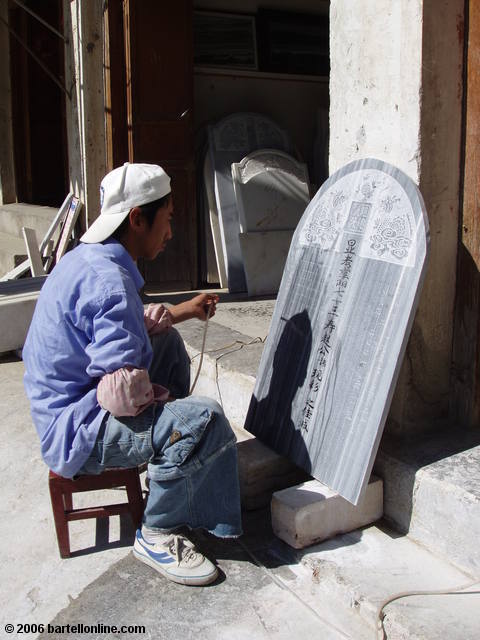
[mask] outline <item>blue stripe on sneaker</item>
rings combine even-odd
[[[146,553],[153,559],[161,564],[168,564],[176,562],[167,552],[159,553],[155,552],[148,548],[149,543],[143,539],[140,531],[137,531],[137,540],[139,544]]]

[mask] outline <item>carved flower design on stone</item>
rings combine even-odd
[[[334,209],[338,209],[345,202],[346,198],[346,197],[343,192],[344,191],[334,191],[332,194],[332,204]]]
[[[308,242],[312,243],[319,244],[324,248],[328,248],[336,238],[337,232],[334,222],[334,219],[328,207],[324,205],[317,216],[310,221],[305,230],[305,237]]]
[[[383,221],[377,218],[374,225],[375,232],[371,237],[371,248],[380,256],[384,254],[388,251],[397,259],[404,259],[408,254],[411,244],[411,239],[407,237],[407,225],[404,217],[398,215],[394,217],[388,217]]]
[[[220,132],[219,135],[220,144],[217,146],[222,150],[241,150],[245,148],[247,142],[245,125],[241,122],[230,122],[225,125]]]
[[[276,148],[283,148],[282,139],[280,132],[276,129],[267,121],[256,121],[255,126],[256,133],[259,146],[262,147],[268,146]]]
[[[396,196],[388,195],[386,198],[381,201],[380,205],[382,210],[386,213],[391,213],[393,210],[395,204],[399,202],[400,202],[400,198]]]
[[[365,200],[371,200],[378,185],[376,180],[370,174],[366,174],[363,178],[362,182],[358,188],[357,186],[356,193],[358,194]]]

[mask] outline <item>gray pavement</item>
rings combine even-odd
[[[71,523],[72,558],[65,560],[59,558],[48,493],[47,470],[39,455],[39,446],[22,386],[23,362],[10,354],[0,356],[1,411],[4,436],[0,443],[0,481],[3,485],[0,512],[1,557],[0,562],[0,637],[23,637],[17,624],[50,624],[54,632],[42,634],[46,638],[156,638],[278,640],[301,636],[322,640],[342,638],[360,640],[377,638],[375,626],[378,605],[391,594],[413,589],[438,590],[464,585],[480,578],[458,568],[381,523],[338,537],[296,553],[272,534],[268,508],[244,513],[244,536],[238,540],[218,540],[200,531],[193,534],[200,548],[218,563],[222,576],[209,587],[193,588],[172,584],[133,557],[131,550],[134,532],[128,518]],[[397,601],[387,606],[385,624],[389,639],[422,639],[477,640],[480,636],[478,581],[464,595],[416,597]],[[268,329],[270,301],[251,301],[245,308],[242,301],[229,300],[230,308],[220,308],[215,321],[252,337]],[[142,625],[145,630],[115,633],[106,630],[107,625]],[[112,499],[109,491],[96,496],[80,495],[82,507],[92,500]],[[162,299],[178,301],[180,294],[170,294]],[[12,635],[5,632],[7,623],[15,626]],[[85,630],[85,625],[97,625],[97,631]],[[73,626],[84,624],[83,631]]]

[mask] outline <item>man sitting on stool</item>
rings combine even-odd
[[[163,305],[150,305],[145,311],[138,291],[145,285],[136,265],[137,258],[155,259],[172,237],[171,220],[174,210],[169,176],[157,165],[127,163],[106,175],[101,184],[101,214],[82,237],[80,245],[63,257],[47,279],[41,291],[23,351],[26,372],[24,381],[44,460],[55,473],[70,478],[78,474],[97,474],[110,467],[134,467],[148,461],[149,493],[141,530],[136,533],[133,554],[168,578],[184,584],[208,584],[217,578],[217,567],[201,554],[188,538],[178,532],[179,527],[203,528],[220,537],[236,537],[242,534],[235,436],[220,406],[212,399],[189,396],[190,362],[180,335],[171,325],[190,318],[206,319],[214,314],[218,296],[204,293],[167,310]]]

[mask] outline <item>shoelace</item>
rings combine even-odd
[[[184,565],[192,564],[194,562],[198,559],[199,555],[195,548],[194,544],[189,540],[183,536],[177,534],[172,536],[173,537],[164,544],[175,557],[179,565],[183,562]]]

